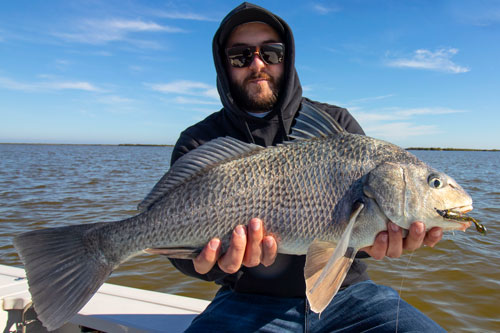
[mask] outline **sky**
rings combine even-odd
[[[174,144],[181,131],[222,107],[217,91],[211,47],[212,38],[222,18],[241,2],[216,0],[148,1],[19,0],[0,2],[0,143],[153,144]],[[403,147],[438,147],[500,149],[500,0],[409,0],[405,1],[357,0],[333,1],[275,0],[254,2],[283,18],[292,28],[296,44],[296,68],[306,97],[347,108],[369,136],[389,141]]]

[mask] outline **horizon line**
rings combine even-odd
[[[174,144],[144,144],[122,143],[115,144],[83,143],[20,143],[0,142],[0,145],[61,145],[84,146],[127,146],[150,147],[174,147]],[[404,150],[419,150],[442,151],[488,151],[495,152],[500,151],[500,149],[496,149],[494,148],[490,149],[482,148],[463,148],[441,147],[408,147]]]

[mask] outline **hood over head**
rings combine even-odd
[[[288,139],[287,135],[290,129],[295,113],[299,109],[302,98],[302,88],[294,65],[295,55],[294,39],[291,29],[283,19],[265,9],[250,3],[244,2],[229,13],[222,21],[213,39],[213,54],[217,75],[217,87],[224,109],[225,114],[233,124],[242,130],[250,141],[255,142],[254,135],[263,136],[264,140],[261,144],[268,145],[275,144]],[[239,107],[233,98],[230,87],[230,80],[225,66],[225,43],[234,28],[242,24],[256,21],[266,23],[272,27],[281,37],[285,46],[285,57],[283,83],[275,106],[267,116],[261,119],[250,115]]]

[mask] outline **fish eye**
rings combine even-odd
[[[437,175],[435,174],[431,174],[428,178],[428,183],[431,188],[439,189],[446,185],[446,182]]]

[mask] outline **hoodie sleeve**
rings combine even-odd
[[[212,270],[205,274],[201,274],[197,273],[194,267],[192,260],[184,259],[170,259],[169,257],[170,262],[180,271],[186,275],[197,278],[207,281],[212,281],[219,280],[230,274],[224,272],[219,268],[217,263]]]

